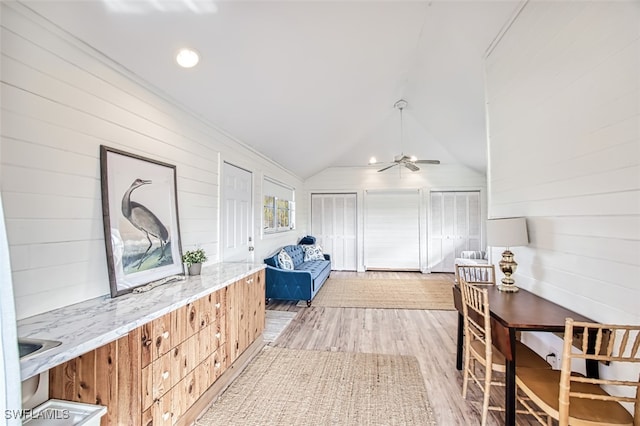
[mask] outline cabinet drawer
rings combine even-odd
[[[214,351],[221,346],[223,346],[226,341],[226,328],[224,322],[225,317],[223,316],[220,321],[215,324],[211,327],[211,351]]]
[[[203,330],[209,325],[215,322],[216,317],[215,304],[215,293],[211,293],[197,301],[197,310],[199,318],[199,330]]]
[[[172,346],[172,331],[171,327],[172,319],[172,314],[167,314],[141,326],[140,329],[141,355],[141,366],[145,367],[169,351]]]
[[[179,396],[179,392],[176,392],[176,388],[173,388],[162,397],[155,401],[153,405],[145,411],[143,413],[142,417],[144,426],[170,426],[176,422],[182,413],[180,410],[179,400],[175,399]]]
[[[199,301],[195,301],[173,311],[171,315],[171,326],[174,336],[173,345],[174,347],[185,341],[199,331],[200,327],[199,306]]]
[[[152,324],[153,342],[154,353],[153,360],[157,359],[168,352],[172,348],[172,344],[171,313],[157,319],[153,320]]]
[[[220,318],[225,315],[227,307],[227,287],[219,290],[213,293],[214,297],[213,305],[215,309],[216,315],[216,319],[218,322]]]
[[[197,336],[193,336],[174,348],[171,352],[171,368],[172,376],[175,381],[174,384],[181,380],[183,378],[197,366],[198,360],[198,350],[197,343],[198,341]]]
[[[209,325],[200,331],[196,336],[196,352],[197,350],[196,365],[207,359],[210,355],[212,351],[213,331],[215,331],[215,324],[213,325]]]

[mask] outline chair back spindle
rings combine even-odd
[[[468,284],[477,285],[485,284],[488,285],[493,285],[496,283],[495,266],[492,264],[485,264],[481,265],[456,265],[455,278],[458,283],[463,278]]]

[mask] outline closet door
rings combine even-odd
[[[356,228],[356,193],[346,194],[311,194],[311,234],[316,237],[317,243],[323,247],[323,251],[331,255],[332,270],[340,270],[355,271],[357,267]]]
[[[429,245],[429,267],[432,272],[454,272],[454,262],[463,250],[483,250],[481,243],[481,207],[479,191],[461,192],[434,192],[430,196]]]
[[[416,190],[391,190],[387,191],[365,191],[364,232],[364,264],[366,270],[420,270],[420,192]]]

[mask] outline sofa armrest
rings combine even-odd
[[[463,251],[460,253],[460,257],[464,259],[482,259],[486,260],[487,258],[487,252],[485,251]]]
[[[265,279],[266,285],[266,298],[278,298],[278,295],[283,288],[294,289],[298,288],[300,292],[299,300],[310,300],[312,296],[311,292],[312,282],[312,275],[310,271],[300,270],[286,270],[266,265],[266,275]]]

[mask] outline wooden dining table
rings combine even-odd
[[[491,321],[491,335],[493,344],[506,358],[505,389],[505,425],[515,425],[516,413],[516,359],[515,348],[517,332],[524,331],[564,332],[565,319],[569,317],[582,322],[595,322],[586,317],[523,289],[514,293],[500,292],[495,285],[487,285],[489,301]],[[453,289],[454,303],[458,313],[456,368],[462,371],[462,364],[464,337],[464,324],[461,291],[458,285],[454,284]],[[587,377],[598,377],[598,362],[590,360],[586,364]],[[588,351],[593,351],[595,347],[595,336],[590,336]]]

